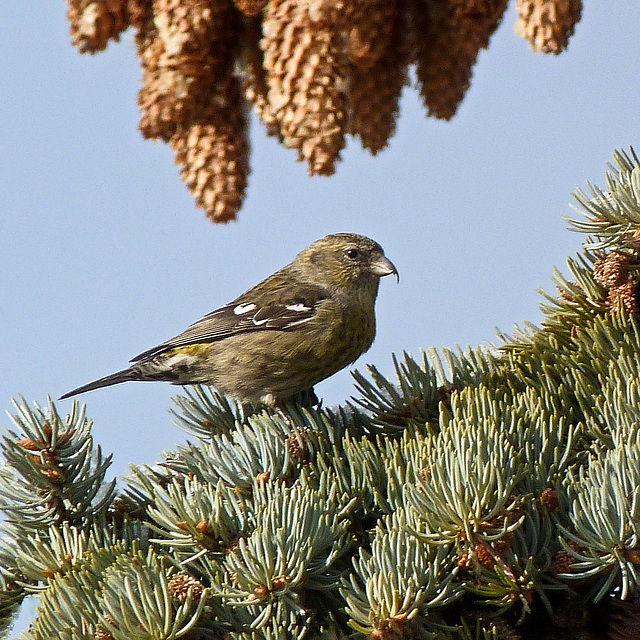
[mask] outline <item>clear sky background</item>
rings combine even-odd
[[[540,320],[538,287],[553,288],[547,276],[580,248],[581,236],[568,232],[562,214],[569,214],[572,189],[588,180],[604,186],[604,170],[613,149],[639,143],[640,87],[640,12],[629,0],[588,1],[568,51],[557,57],[535,54],[512,30],[515,17],[512,7],[475,68],[472,86],[452,123],[429,120],[414,88],[405,88],[397,132],[389,148],[373,159],[351,139],[335,177],[310,179],[292,151],[283,148],[253,119],[250,187],[239,221],[224,226],[208,223],[180,180],[170,148],[140,138],[136,97],[140,73],[130,32],[96,56],[81,55],[70,44],[63,1],[51,2],[3,2],[0,6],[0,207],[0,346],[0,406],[9,410],[16,394],[42,403],[88,381],[124,367],[131,357],[171,336],[286,263],[308,243],[332,231],[355,231],[377,239],[400,271],[400,284],[389,278],[382,281],[378,303],[378,336],[373,348],[356,365],[372,363],[391,375],[391,353],[431,346],[476,345],[495,336],[494,327],[510,331],[515,323]],[[171,423],[167,410],[179,389],[163,383],[128,383],[81,396],[95,422],[94,437],[107,453],[114,452],[114,474],[124,473],[129,462],[150,463],[187,436]],[[355,391],[347,370],[318,386],[317,391],[329,406],[347,400]],[[58,404],[63,413],[72,406],[69,399]]]

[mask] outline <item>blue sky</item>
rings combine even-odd
[[[613,149],[638,143],[640,14],[624,0],[589,1],[567,52],[558,57],[535,54],[513,32],[513,8],[476,64],[472,86],[452,123],[429,120],[414,88],[405,88],[397,132],[389,148],[373,159],[350,140],[335,177],[314,178],[254,120],[252,124],[252,171],[247,199],[238,222],[217,227],[205,220],[180,180],[169,147],[140,139],[136,98],[140,73],[130,33],[95,56],[81,55],[70,46],[63,2],[1,3],[0,194],[2,199],[0,269],[0,405],[9,411],[15,394],[40,402],[127,365],[129,358],[169,337],[284,264],[311,241],[332,231],[356,231],[380,241],[400,271],[400,284],[387,277],[381,284],[378,306],[378,337],[373,347],[356,365],[372,363],[391,375],[391,354],[433,346],[475,345],[494,338],[496,326],[506,331],[524,320],[540,321],[538,287],[552,288],[548,275],[579,249],[581,237],[567,231],[562,215],[570,213],[571,191],[587,179],[603,186],[605,166]],[[129,462],[150,463],[187,436],[171,423],[167,410],[179,388],[152,383],[120,385],[81,396],[95,422],[94,437],[106,452],[114,452],[114,473],[124,473]],[[345,370],[316,389],[329,405],[345,401],[354,391],[351,375]],[[58,403],[61,411],[70,409],[70,400]]]

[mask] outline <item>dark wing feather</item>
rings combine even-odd
[[[279,292],[277,301],[271,296],[265,296],[256,288],[250,290],[235,300],[211,312],[191,325],[181,334],[159,345],[140,354],[130,361],[135,362],[151,357],[176,347],[194,344],[212,342],[243,332],[271,330],[289,330],[312,319],[320,302],[328,297],[328,293],[322,288],[311,285],[305,285],[296,287],[287,286],[287,293]],[[258,295],[252,297],[252,292]]]

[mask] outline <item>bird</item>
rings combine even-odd
[[[349,365],[370,348],[376,334],[375,305],[381,277],[393,274],[399,279],[398,271],[377,242],[365,236],[353,233],[334,233],[317,240],[298,253],[292,262],[261,281],[227,304],[207,314],[178,335],[134,357],[129,367],[81,386],[60,397],[64,399],[92,390],[129,381],[164,381],[179,385],[209,385],[233,400],[275,408]]]

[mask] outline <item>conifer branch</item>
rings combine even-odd
[[[457,640],[574,640],[634,637],[640,617],[640,313],[638,293],[640,218],[640,163],[633,152],[615,154],[605,191],[591,186],[591,197],[577,193],[585,218],[573,227],[588,234],[582,252],[568,261],[569,276],[553,273],[559,294],[544,294],[542,323],[498,335],[502,343],[463,350],[428,349],[417,361],[408,354],[393,359],[393,380],[374,367],[355,375],[358,396],[347,407],[326,409],[300,397],[279,412],[236,404],[203,387],[176,398],[175,418],[195,439],[165,454],[161,463],[133,467],[119,494],[106,476],[110,462],[93,443],[90,421],[76,402],[64,419],[50,400],[45,408],[15,402],[14,427],[4,435],[0,473],[0,508],[5,516],[0,541],[0,637],[6,637],[21,602],[28,592],[40,595],[36,616],[22,640],[198,639],[265,640],[342,638]]]

